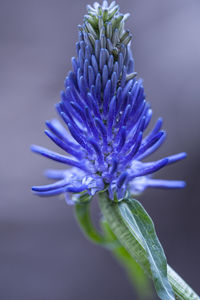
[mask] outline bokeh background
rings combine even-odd
[[[31,185],[46,183],[42,172],[47,168],[58,166],[54,163],[31,153],[28,146],[33,143],[56,149],[44,135],[45,120],[55,117],[54,104],[58,101],[60,91],[63,87],[64,78],[71,67],[70,59],[75,53],[75,43],[77,39],[77,24],[81,23],[87,1],[83,0],[0,0],[0,99],[1,103],[0,116],[1,145],[0,165],[1,171],[0,190],[1,194],[0,207],[0,300],[21,300],[116,299],[137,299],[124,272],[107,251],[89,243],[83,236],[75,222],[73,209],[56,197],[45,199],[38,198],[30,192]],[[167,143],[152,158],[159,158],[166,155],[184,151],[188,153],[188,159],[157,173],[158,177],[187,180],[186,190],[171,191],[148,190],[139,198],[155,222],[157,232],[166,252],[169,263],[200,293],[199,269],[200,265],[200,241],[199,237],[200,227],[199,170],[200,164],[199,137],[200,119],[199,115],[200,101],[200,0],[141,0],[127,1],[119,1],[122,12],[131,12],[131,17],[126,25],[134,34],[132,47],[136,63],[136,71],[143,77],[147,98],[151,103],[154,110],[154,121],[161,115],[164,119],[164,127],[168,133]],[[96,220],[100,215],[95,202],[93,208]]]

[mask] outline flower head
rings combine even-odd
[[[144,134],[151,120],[152,111],[148,102],[146,102],[142,80],[137,78],[134,68],[134,63],[130,46],[132,36],[129,31],[125,29],[125,24],[128,14],[121,14],[117,5],[113,2],[108,6],[107,0],[101,5],[95,2],[93,7],[87,6],[88,13],[84,18],[83,26],[79,26],[79,40],[76,45],[77,57],[72,58],[73,71],[70,71],[65,81],[65,89],[61,93],[61,99],[57,106],[57,110],[65,124],[65,128],[57,119],[46,123],[48,128],[45,132],[49,138],[70,155],[62,155],[38,146],[32,146],[32,151],[72,167],[65,170],[49,170],[46,174],[48,178],[55,179],[57,182],[44,186],[34,186],[32,191],[41,196],[49,196],[59,194],[65,194],[68,203],[73,203],[82,195],[91,195],[108,188],[110,198],[120,200],[127,194],[139,194],[147,187],[182,188],[185,184],[181,181],[175,181],[159,180],[151,178],[151,174],[166,166],[184,158],[186,154],[182,153],[164,158],[153,162],[143,162],[144,159],[158,149],[164,141],[166,136],[165,132],[161,131],[162,119],[158,120],[150,133]]]

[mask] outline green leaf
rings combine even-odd
[[[119,207],[120,207],[120,202],[116,203],[109,199],[109,194],[105,191],[98,194],[99,200],[99,205],[103,216],[114,234],[116,235],[117,239],[134,259],[143,269],[148,276],[152,279],[152,274],[149,262],[147,253],[144,246],[141,242],[141,236],[139,236],[139,231],[137,231],[137,234],[130,231],[130,227],[126,223],[121,214]],[[176,299],[183,300],[200,300],[200,298],[188,284],[168,265],[167,267],[168,279],[172,287],[176,297]],[[165,300],[166,298],[161,299]]]
[[[95,228],[92,222],[90,214],[90,202],[84,198],[82,202],[77,202],[75,206],[75,210],[76,218],[81,228],[85,235],[89,240],[106,248],[112,251],[113,254],[120,262],[126,269],[129,277],[135,288],[138,294],[141,299],[150,299],[151,292],[151,288],[148,279],[141,268],[130,255],[127,251],[119,242],[116,237],[111,230],[105,220],[101,220],[101,224],[103,235],[98,232]]]
[[[149,278],[146,275],[142,269],[131,256],[128,252],[119,242],[107,223],[103,217],[101,221],[101,226],[104,233],[104,234],[110,242],[113,241],[113,242],[117,240],[118,244],[117,246],[113,248],[112,252],[115,257],[121,264],[126,270],[131,283],[132,283],[134,288],[137,293],[139,298],[143,300],[146,299],[152,299],[152,289]]]
[[[173,300],[175,299],[173,291],[167,277],[167,263],[165,255],[162,247],[157,237],[155,230],[154,225],[151,219],[141,204],[137,200],[131,199],[126,199],[119,203],[119,209],[122,217],[128,228],[133,235],[137,235],[137,237],[146,250],[148,260],[149,260],[152,276],[157,293],[160,298],[166,300]]]
[[[152,293],[153,295],[152,289],[149,278],[147,277],[142,269],[130,255],[125,248],[121,246],[113,250],[114,255],[118,260],[125,268],[127,272],[127,274],[139,298],[143,300],[148,298],[148,300],[152,299]]]

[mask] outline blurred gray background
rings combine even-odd
[[[43,133],[45,120],[55,117],[54,104],[58,101],[60,91],[63,87],[64,78],[71,67],[70,59],[75,53],[75,43],[77,39],[77,26],[82,20],[87,1],[51,0],[0,0],[0,90],[1,108],[0,112],[1,148],[0,164],[1,172],[0,189],[1,193],[0,210],[0,300],[21,300],[116,299],[137,299],[124,272],[107,251],[91,244],[84,238],[75,221],[73,209],[57,198],[42,199],[32,195],[30,189],[32,185],[46,183],[42,173],[46,168],[57,167],[57,164],[33,154],[29,150],[30,144],[35,143],[52,149],[56,149]],[[144,85],[148,99],[151,103],[154,110],[153,122],[161,115],[164,119],[164,127],[168,133],[167,143],[152,158],[160,158],[165,155],[185,151],[189,154],[187,159],[158,173],[157,177],[187,180],[187,189],[179,191],[168,191],[148,190],[139,198],[155,222],[158,235],[164,247],[169,263],[200,293],[199,269],[200,265],[200,244],[199,233],[200,223],[199,178],[200,156],[199,152],[200,66],[200,0],[141,0],[119,1],[122,12],[131,12],[131,17],[126,25],[134,34],[132,47],[136,63],[136,69],[140,76],[144,78]],[[93,211],[98,219],[99,213],[95,202]]]

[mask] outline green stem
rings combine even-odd
[[[100,245],[111,251],[117,247],[119,247],[119,243],[117,240],[109,239],[104,235],[103,235],[95,228],[91,219],[90,208],[90,202],[85,202],[81,203],[76,203],[75,208],[75,213],[76,219],[80,227],[80,228],[86,237],[87,238],[92,242],[98,245]]]
[[[132,233],[128,230],[126,225],[123,221],[118,207],[118,204],[110,200],[106,192],[104,192],[99,194],[99,204],[103,215],[109,226],[119,241],[140,266],[144,269],[145,273],[151,278],[151,273],[148,261],[145,250],[141,242],[137,237],[137,235],[133,236]],[[168,277],[177,299],[182,300],[200,300],[200,298],[184,280],[168,265]]]
[[[83,232],[87,237],[89,240],[97,244],[103,245],[106,244],[105,238],[101,235],[99,233],[94,227],[91,220],[90,213],[90,204],[89,202],[83,203],[77,203],[75,206],[75,213],[77,221],[80,226],[80,227]]]

